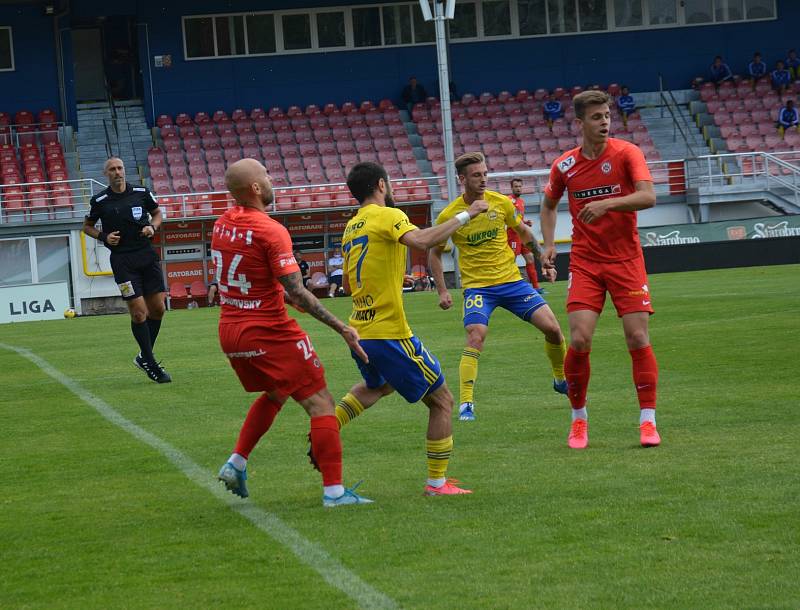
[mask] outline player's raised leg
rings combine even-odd
[[[448,479],[446,475],[453,448],[452,425],[452,411],[454,399],[446,383],[442,383],[439,387],[424,397],[423,402],[429,407],[429,420],[426,441],[428,476],[424,493],[428,496],[470,494],[471,490],[463,489],[457,486],[455,479]]]
[[[570,447],[576,449],[584,449],[588,444],[588,416],[586,408],[586,398],[588,385],[590,377],[590,356],[592,340],[599,314],[590,310],[571,311],[568,315],[570,330],[570,344],[566,354],[564,366],[568,387],[568,395],[572,410],[572,423],[568,441]]]
[[[484,324],[468,324],[466,328],[466,344],[459,365],[459,391],[460,397],[459,420],[464,421],[475,421],[474,409],[474,390],[477,379],[478,369],[478,362],[488,331],[488,326]]]
[[[313,457],[322,475],[323,483],[323,506],[328,507],[334,507],[343,505],[371,503],[373,501],[359,495],[352,489],[345,488],[342,483],[342,450],[338,424],[334,411],[333,399],[326,387],[306,398],[297,400],[311,417],[310,428],[311,445],[313,449]]]
[[[634,312],[622,316],[623,325],[626,341],[632,360],[632,373],[640,408],[640,440],[643,447],[659,446],[660,442],[660,436],[657,430],[655,417],[658,379],[658,365],[650,344],[648,328],[649,312]]]
[[[224,482],[227,489],[236,495],[245,498],[249,495],[246,484],[247,475],[246,471],[247,461],[251,452],[265,433],[269,430],[276,416],[284,403],[265,392],[252,403],[240,432],[234,451],[228,460],[219,471],[218,479]]]
[[[369,387],[366,382],[362,381],[352,387],[348,393],[340,399],[336,406],[335,413],[340,429],[346,425],[376,403],[384,396],[391,394],[395,390],[387,383],[383,383],[377,387],[373,388]]]
[[[567,350],[566,342],[557,319],[548,304],[544,304],[535,310],[529,319],[530,323],[543,333],[545,341],[544,346],[546,355],[551,365],[553,377],[553,388],[557,393],[567,394],[567,383],[564,370],[564,361]]]

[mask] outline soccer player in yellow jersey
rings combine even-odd
[[[347,177],[348,187],[362,208],[347,224],[342,241],[344,259],[344,283],[351,289],[353,305],[350,322],[359,334],[361,346],[368,356],[368,363],[355,359],[363,378],[339,402],[335,411],[341,427],[385,396],[397,390],[410,404],[422,400],[429,409],[426,447],[427,451],[428,477],[425,488],[426,495],[450,495],[470,493],[445,477],[453,446],[451,417],[454,400],[446,384],[438,361],[412,332],[405,318],[402,297],[402,283],[406,267],[407,247],[425,250],[448,239],[456,230],[469,225],[488,207],[485,201],[475,201],[447,222],[421,230],[411,223],[404,212],[395,208],[387,171],[373,161],[354,165]]]
[[[466,331],[466,343],[460,363],[460,421],[474,421],[474,386],[477,378],[478,360],[487,335],[490,316],[496,307],[503,307],[521,319],[532,324],[544,334],[546,354],[551,364],[554,379],[553,387],[556,392],[567,394],[567,387],[563,367],[566,345],[557,319],[541,295],[522,279],[512,251],[508,246],[506,229],[510,228],[517,232],[522,242],[541,263],[541,252],[537,242],[508,197],[486,189],[488,174],[484,156],[479,152],[461,154],[454,163],[464,193],[448,205],[438,216],[436,225],[446,223],[477,201],[486,200],[489,211],[464,227],[460,227],[451,237],[457,249],[464,291],[463,323]],[[440,297],[440,307],[446,310],[452,306],[452,298],[446,287],[441,258],[443,246],[439,245],[430,250],[430,264]],[[543,275],[551,282],[555,281],[556,272],[552,263],[544,262]]]

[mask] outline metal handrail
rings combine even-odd
[[[664,92],[663,83],[663,77],[659,73],[659,95],[662,102],[662,116],[663,114],[663,108],[666,107],[670,114],[673,122],[674,134],[676,129],[680,134],[692,158],[695,158],[699,157],[690,143],[688,135],[684,131],[679,122],[677,116]],[[675,102],[675,106],[677,109],[677,102],[673,95],[672,98]],[[672,95],[671,90],[669,95]]]

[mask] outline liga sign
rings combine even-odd
[[[62,319],[64,311],[70,307],[68,282],[55,282],[50,283],[26,285],[0,288],[0,323],[20,322],[41,320]]]

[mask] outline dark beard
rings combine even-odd
[[[391,208],[395,208],[396,207],[395,202],[393,195],[394,194],[387,193],[384,201],[386,206]]]
[[[261,195],[261,200],[265,207],[267,207],[271,205],[274,201],[274,191],[270,189],[269,196],[265,193]]]

